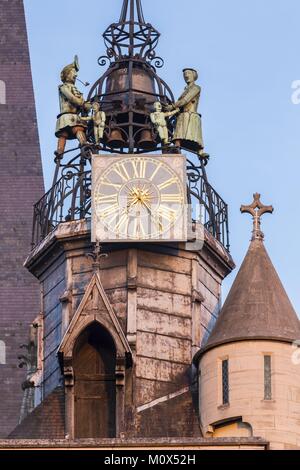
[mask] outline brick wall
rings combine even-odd
[[[43,194],[43,181],[30,63],[23,4],[23,0],[0,0],[0,81],[5,82],[6,96],[3,100],[3,88],[0,109],[0,239],[0,339],[6,343],[6,365],[0,365],[0,437],[5,437],[18,424],[22,396],[21,383],[24,379],[25,371],[18,368],[18,355],[24,352],[20,349],[20,345],[28,342],[28,326],[39,313],[39,286],[34,277],[23,268],[23,263],[30,249],[33,205]]]

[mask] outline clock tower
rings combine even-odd
[[[65,141],[77,137],[80,144],[66,150],[60,145],[55,157],[56,170],[52,189],[34,206],[33,249],[26,261],[26,268],[40,280],[42,295],[42,340],[39,344],[42,373],[34,384],[42,389],[42,402],[15,432],[12,437],[77,438],[190,438],[202,436],[197,410],[197,374],[192,359],[210,332],[217,318],[221,301],[221,283],[235,266],[229,252],[227,205],[209,183],[206,170],[209,156],[204,152],[200,116],[197,112],[201,89],[196,83],[198,75],[194,69],[184,69],[184,78],[187,85],[181,97],[176,101],[169,86],[159,77],[158,70],[164,63],[155,53],[160,33],[145,20],[140,0],[124,0],[120,19],[103,33],[107,52],[98,61],[104,72],[90,90],[86,101],[81,97],[82,111],[71,110],[60,115],[57,136]],[[64,69],[63,77],[74,77],[80,64],[76,61]],[[53,412],[58,406],[63,412],[52,425]],[[78,132],[79,123],[87,141]]]

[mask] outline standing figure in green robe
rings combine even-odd
[[[86,132],[87,124],[82,121],[80,113],[89,111],[91,107],[90,103],[85,101],[82,94],[75,85],[79,68],[78,59],[76,55],[74,62],[63,69],[61,73],[61,79],[62,83],[59,87],[59,91],[60,113],[57,118],[56,129],[55,134],[58,139],[58,145],[56,155],[61,157],[64,153],[67,140],[77,139],[81,147],[86,144]]]
[[[176,128],[174,133],[173,140],[176,146],[185,148],[201,154],[203,151],[204,146],[203,142],[202,131],[201,117],[198,113],[198,107],[201,91],[201,87],[195,83],[198,78],[198,73],[196,70],[188,68],[183,70],[184,79],[187,85],[184,91],[176,103],[172,105],[172,109],[181,108],[177,120]]]

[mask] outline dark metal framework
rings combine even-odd
[[[175,100],[169,86],[156,74],[155,69],[145,62],[135,58],[131,58],[125,61],[120,61],[112,63],[105,74],[94,84],[88,96],[88,100],[96,100],[100,102],[107,118],[102,150],[115,153],[139,154],[163,149],[159,141],[158,136],[151,123],[150,116],[154,102],[159,101],[166,106]],[[116,80],[124,81],[122,88],[112,89],[109,85]],[[169,134],[173,133],[173,119],[169,123]],[[92,130],[90,128],[89,141],[93,142]],[[147,77],[147,84],[140,79]]]
[[[180,153],[181,149],[170,146],[163,147],[150,121],[150,115],[155,101],[159,101],[166,106],[175,101],[171,89],[157,74],[156,69],[162,67],[164,61],[157,56],[155,51],[160,35],[154,27],[145,21],[140,0],[124,0],[119,22],[111,24],[103,35],[107,51],[106,55],[99,58],[99,66],[109,65],[107,70],[92,87],[87,100],[100,102],[107,116],[105,133],[102,145],[95,145],[92,124],[88,130],[88,146],[81,148],[71,149],[55,159],[56,165],[53,186],[34,207],[33,247],[37,244],[55,228],[59,223],[86,218],[91,215],[91,172],[90,163],[92,154],[107,152],[122,154],[143,154],[147,152]],[[188,161],[188,198],[193,207],[202,207],[202,221],[207,230],[229,250],[228,213],[227,205],[208,182],[204,161],[196,154],[191,154]],[[169,121],[170,137],[174,129],[174,119]]]
[[[165,107],[174,101],[174,97],[170,88],[157,74],[156,69],[163,66],[163,59],[157,56],[155,49],[161,34],[150,24],[145,22],[140,0],[124,0],[119,22],[111,24],[103,35],[108,54],[99,58],[98,62],[100,66],[110,65],[107,70],[91,88],[88,99],[99,101],[107,116],[107,125],[103,142],[103,150],[111,151],[119,153],[143,153],[161,148],[157,134],[150,121],[150,115],[155,101],[160,101]],[[170,136],[173,131],[172,120],[169,125]],[[92,141],[92,131],[89,137]]]

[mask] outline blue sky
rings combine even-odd
[[[231,254],[239,267],[248,247],[252,225],[250,216],[240,214],[239,205],[251,203],[253,192],[261,192],[264,204],[274,204],[275,213],[264,217],[263,224],[268,252],[298,313],[300,312],[300,294],[299,283],[300,257],[298,245],[300,225],[299,217],[300,133],[300,105],[292,102],[292,83],[300,78],[300,4],[299,0],[158,0],[143,0],[145,18],[163,34],[156,52],[165,59],[165,65],[160,74],[172,88],[177,97],[184,87],[181,71],[184,66],[191,66],[199,70],[202,89],[200,111],[203,117],[203,129],[206,148],[211,157],[207,172],[211,183],[230,206]],[[53,152],[56,146],[54,131],[58,106],[57,88],[61,67],[71,62],[75,54],[79,55],[81,67],[80,78],[93,84],[104,71],[97,65],[97,58],[106,52],[101,35],[107,26],[119,18],[122,0],[50,0],[24,0],[27,20],[37,110],[46,186],[50,186],[53,170]],[[224,282],[225,297],[237,271]]]

